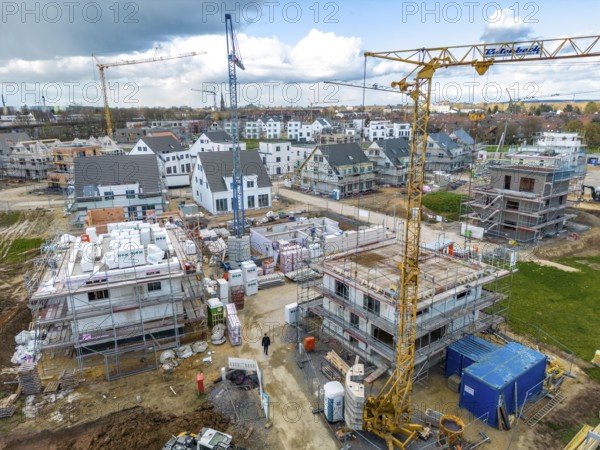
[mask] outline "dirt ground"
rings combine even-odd
[[[295,347],[287,336],[288,330],[283,321],[284,305],[296,301],[297,290],[295,284],[288,283],[281,287],[260,291],[258,295],[247,299],[247,307],[239,313],[244,329],[244,344],[238,347],[209,345],[213,353],[213,364],[202,363],[202,354],[182,361],[171,376],[161,370],[148,372],[110,382],[105,381],[102,367],[86,370],[84,382],[73,392],[55,396],[37,396],[18,400],[19,411],[11,419],[0,419],[0,449],[25,448],[50,450],[65,449],[73,450],[127,448],[160,449],[171,435],[187,430],[196,431],[202,426],[210,426],[231,433],[239,445],[251,449],[334,449],[340,447],[323,418],[312,414],[314,400],[296,366]],[[499,449],[562,448],[561,432],[582,422],[600,405],[600,389],[578,366],[575,370],[576,379],[567,379],[563,387],[568,399],[534,428],[520,422],[515,434],[494,430],[481,425],[493,442],[480,448]],[[26,305],[21,272],[0,263],[0,340],[7,344],[0,347],[0,398],[15,391],[15,374],[9,361],[14,349],[14,336],[29,325],[30,315]],[[195,390],[196,373],[204,373],[208,392],[215,387],[221,368],[227,366],[227,356],[257,359],[264,371],[265,387],[272,403],[272,426],[265,430],[266,419],[246,411],[256,411],[259,401],[257,391],[250,391],[239,397],[237,392],[223,395],[223,401],[213,406],[207,396],[197,397]],[[19,237],[46,237],[54,223],[65,225],[67,220],[58,206],[52,211],[44,212],[49,200],[28,193],[28,187],[21,186],[0,193],[0,207],[26,208],[33,201],[42,211],[26,212],[16,224],[0,229],[0,243]],[[561,240],[545,242],[534,251],[537,258],[551,260],[565,256],[600,255],[600,211],[593,208],[581,209],[577,221],[593,227],[574,241]],[[425,384],[416,384],[415,404],[461,415],[456,406],[458,396],[447,389],[445,378],[433,370]],[[388,214],[393,214],[393,195],[389,192],[368,199]],[[264,329],[271,334],[273,345],[269,356],[263,355],[258,342]],[[301,210],[305,205],[297,203],[274,205],[273,210]],[[73,358],[57,355],[45,364],[56,365]],[[475,442],[480,427],[473,425],[469,435]],[[251,426],[253,430],[248,439],[244,439]],[[34,415],[27,421],[26,414]]]
[[[380,188],[376,191],[362,196],[355,196],[341,199],[339,202],[360,207],[392,216],[396,213],[396,217],[404,217],[406,205],[405,196],[400,193],[404,191],[396,187],[389,187],[385,188]]]

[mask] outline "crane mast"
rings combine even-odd
[[[409,162],[407,207],[403,237],[403,253],[400,268],[400,289],[397,307],[398,313],[398,324],[396,346],[396,365],[392,374],[378,394],[367,398],[363,412],[363,428],[385,440],[389,450],[396,448],[405,449],[424,427],[411,421],[412,386],[414,374],[416,326],[419,291],[419,269],[421,216],[432,78],[437,69],[458,66],[473,66],[479,75],[484,75],[492,64],[527,61],[540,61],[600,56],[600,36],[581,37],[447,47],[427,48],[411,50],[382,52],[366,52],[364,57],[373,57],[406,63],[415,66],[409,75],[400,81],[392,83],[392,87],[408,94],[414,102],[411,145]]]
[[[240,55],[236,37],[231,17],[231,14],[226,14],[225,18],[227,45],[230,100],[231,128],[233,167],[233,179],[232,186],[233,196],[232,201],[234,234],[238,238],[243,237],[245,227],[243,195],[243,180],[239,140],[239,122],[237,109],[238,105],[237,94],[237,81],[236,68],[245,69]]]
[[[107,135],[112,138],[112,133],[113,131],[109,105],[108,100],[108,93],[105,70],[107,68],[127,65],[131,65],[162,61],[190,57],[207,53],[205,52],[190,52],[186,53],[161,57],[155,57],[136,60],[126,60],[109,63],[101,63],[93,53],[92,57],[96,60],[96,65],[99,71],[100,77],[104,108]]]

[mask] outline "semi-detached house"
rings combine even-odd
[[[170,188],[175,187],[189,186],[190,182],[189,177],[193,167],[192,161],[189,150],[184,148],[172,135],[167,136],[160,136],[150,137],[146,136],[138,140],[129,154],[129,156],[133,156],[154,154],[156,156],[161,176],[165,181],[166,186]]]
[[[192,178],[192,190],[193,200],[212,214],[220,214],[232,212],[233,184],[233,151],[200,153],[196,161]],[[271,208],[272,196],[272,185],[265,167],[257,151],[242,151],[240,154],[243,178],[243,200],[245,209],[254,209]]]

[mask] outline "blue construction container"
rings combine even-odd
[[[497,346],[485,340],[473,335],[468,335],[463,338],[447,346],[445,372],[445,376],[448,377],[455,374],[462,375],[463,369],[480,360],[486,355],[498,349]]]
[[[478,417],[487,415],[487,423],[491,426],[498,426],[498,408],[501,398],[507,414],[513,414],[517,408],[521,409],[526,401],[541,391],[546,369],[546,356],[520,344],[512,342],[482,358],[479,362],[475,363],[464,369],[461,384],[459,405]]]

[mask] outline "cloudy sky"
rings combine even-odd
[[[285,105],[361,105],[363,100],[363,89],[323,84],[325,79],[362,84],[365,69],[363,52],[381,51],[505,41],[592,35],[599,33],[600,2],[577,0],[471,2],[373,1],[224,1],[162,0],[114,1],[51,1],[1,2],[2,50],[0,54],[0,81],[6,104],[15,106],[40,104],[44,95],[48,105],[100,104],[99,77],[92,52],[104,63],[166,56],[192,52],[207,52],[201,55],[168,61],[107,68],[111,106],[211,106],[213,97],[190,89],[213,89],[228,96],[224,13],[232,14],[244,63],[247,69],[238,73],[241,105],[252,103],[270,107]],[[541,99],[600,98],[599,57],[582,60],[495,65],[481,78],[470,68],[455,68],[438,72],[433,87],[434,101],[508,101],[507,88],[514,98],[534,97]],[[403,64],[369,58],[366,65],[367,83],[385,86],[406,76],[409,69]],[[367,90],[365,94],[365,104],[390,104],[407,103],[405,95]]]

